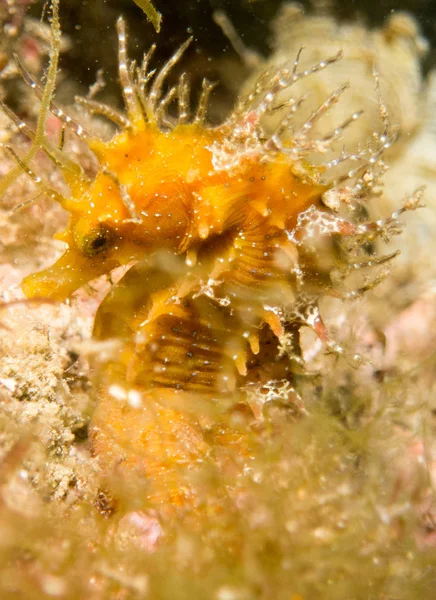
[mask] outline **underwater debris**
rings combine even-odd
[[[158,34],[160,32],[162,16],[154,7],[151,0],[133,0],[143,11],[152,24]]]
[[[52,3],[52,45],[46,86],[41,89],[23,68],[24,79],[43,100],[36,132],[17,120],[18,127],[33,141],[23,159],[10,149],[18,164],[0,183],[2,192],[24,172],[41,192],[60,203],[71,214],[68,228],[56,237],[67,244],[67,250],[53,266],[25,278],[21,286],[27,296],[65,300],[82,286],[122,265],[131,267],[98,307],[92,336],[97,340],[117,339],[120,345],[109,360],[98,366],[97,405],[91,428],[93,447],[110,480],[113,473],[140,472],[147,480],[144,503],[179,505],[195,502],[195,473],[204,462],[214,464],[214,455],[227,446],[242,457],[249,454],[249,421],[231,418],[241,409],[254,418],[244,390],[252,384],[293,381],[295,371],[305,370],[298,337],[302,326],[311,328],[332,353],[349,355],[327,335],[318,307],[320,297],[356,298],[379,282],[380,275],[349,291],[344,284],[348,274],[382,265],[394,256],[373,256],[368,249],[378,239],[385,241],[400,232],[399,215],[420,205],[420,193],[410,198],[398,212],[376,222],[358,222],[354,215],[359,205],[379,192],[380,179],[384,172],[383,155],[393,141],[384,104],[379,100],[379,117],[384,127],[358,151],[311,163],[311,156],[325,156],[359,115],[355,112],[323,137],[314,136],[315,126],[339,101],[346,85],[331,92],[306,120],[298,121],[302,98],[289,98],[279,106],[282,116],[272,133],[263,124],[277,109],[277,98],[306,78],[315,77],[341,59],[340,53],[301,70],[301,50],[291,64],[267,69],[220,127],[207,126],[206,111],[212,84],[205,80],[196,110],[192,112],[189,80],[186,75],[166,91],[167,76],[191,43],[185,42],[159,71],[149,70],[153,47],[139,66],[127,58],[125,22],[118,19],[119,73],[126,113],[122,115],[105,105],[82,99],[82,106],[113,121],[120,129],[109,142],[95,138],[52,102],[60,40],[57,0]],[[99,167],[93,179],[43,135],[48,110],[61,120],[66,130],[81,138],[98,159]],[[69,197],[48,186],[29,165],[39,148],[61,169],[70,190]],[[296,397],[290,384],[290,403]],[[352,163],[343,173],[337,169]]]

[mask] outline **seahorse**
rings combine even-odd
[[[138,474],[147,482],[144,503],[150,506],[184,506],[197,502],[196,474],[205,463],[225,468],[218,458],[223,449],[236,456],[250,456],[250,420],[260,416],[259,409],[250,400],[249,389],[272,389],[272,381],[288,388],[287,402],[298,401],[293,386],[294,372],[305,368],[299,342],[300,327],[310,326],[332,351],[343,354],[343,349],[329,338],[318,308],[318,300],[326,295],[355,297],[376,283],[378,278],[349,293],[340,288],[332,274],[380,265],[394,256],[367,255],[369,243],[399,232],[399,214],[419,203],[416,197],[388,218],[375,222],[353,222],[354,207],[377,193],[384,167],[382,157],[392,140],[383,103],[380,112],[386,128],[355,155],[343,151],[323,165],[322,155],[332,150],[346,128],[358,118],[357,112],[320,139],[311,138],[311,128],[341,97],[347,86],[335,90],[302,124],[298,124],[298,111],[303,99],[289,96],[285,104],[277,103],[277,96],[304,78],[314,76],[340,59],[340,53],[304,70],[299,70],[300,51],[294,62],[263,72],[250,93],[240,98],[230,116],[219,126],[207,125],[207,107],[213,84],[204,80],[197,107],[193,111],[188,78],[184,73],[173,87],[165,88],[169,74],[191,42],[189,38],[157,73],[149,68],[154,48],[146,54],[140,67],[128,59],[125,21],[120,17],[117,23],[119,46],[119,74],[126,112],[122,113],[90,99],[77,99],[84,108],[109,119],[119,128],[109,142],[96,138],[50,101],[55,76],[51,74],[42,90],[22,68],[26,80],[67,129],[80,137],[99,161],[96,175],[92,178],[39,131],[38,136],[7,109],[10,117],[60,167],[71,192],[68,197],[49,187],[32,170],[27,159],[16,156],[17,170],[5,182],[5,187],[24,171],[41,191],[59,202],[71,215],[67,229],[56,236],[68,246],[56,264],[23,279],[22,288],[26,296],[64,301],[82,286],[122,265],[129,269],[100,304],[92,333],[95,340],[116,340],[116,349],[108,360],[96,367],[97,407],[91,421],[92,447],[109,479],[115,473]],[[283,115],[274,132],[266,133],[261,122],[271,113]],[[51,71],[56,61],[56,33],[52,47]],[[341,165],[349,163],[354,166],[341,173]],[[178,116],[168,108],[175,102]],[[338,214],[348,209],[349,217]]]

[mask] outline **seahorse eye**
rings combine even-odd
[[[82,252],[88,257],[92,257],[107,250],[113,239],[113,232],[107,225],[101,224],[88,234],[85,237],[82,244]]]

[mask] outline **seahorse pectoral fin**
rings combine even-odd
[[[141,322],[148,318],[152,303],[153,294],[157,291],[169,288],[173,282],[173,274],[156,265],[156,260],[150,260],[139,262],[130,268],[127,272],[112,289],[99,306],[94,323],[93,336],[99,339],[128,336],[135,330],[139,331]]]
[[[21,283],[21,287],[25,295],[29,298],[49,298],[54,300],[63,301],[69,297],[72,293],[90,281],[109,271],[118,266],[118,261],[111,259],[106,260],[103,256],[95,260],[91,260],[74,250],[68,249],[58,260],[54,265],[43,270],[25,277]]]

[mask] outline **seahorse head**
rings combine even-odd
[[[243,251],[250,279],[255,272],[284,269],[274,263],[278,245],[295,256],[294,246],[302,244],[301,223],[311,220],[306,246],[316,237],[332,236],[340,231],[349,236],[352,228],[343,226],[321,203],[327,189],[341,204],[339,183],[350,182],[347,198],[350,204],[362,195],[362,176],[367,173],[365,193],[369,195],[382,170],[378,163],[384,149],[390,145],[386,123],[385,132],[375,140],[375,148],[366,148],[359,154],[340,156],[320,165],[319,157],[327,152],[359,114],[354,114],[321,139],[310,137],[311,127],[337,102],[347,86],[338,89],[299,127],[289,127],[303,99],[276,105],[280,92],[306,77],[323,70],[340,58],[340,53],[303,71],[298,71],[299,54],[294,63],[263,74],[251,93],[240,98],[234,110],[223,124],[215,128],[206,125],[206,109],[212,85],[205,80],[196,111],[192,113],[188,79],[183,74],[177,84],[165,91],[167,75],[189,45],[189,39],[156,74],[148,69],[151,52],[146,55],[140,68],[127,59],[124,20],[118,22],[119,54],[119,74],[126,111],[121,114],[104,105],[82,98],[82,102],[89,111],[102,114],[119,126],[119,130],[110,141],[102,141],[84,133],[82,127],[76,126],[76,132],[83,137],[99,163],[96,176],[90,180],[44,138],[40,146],[61,165],[71,192],[68,199],[49,189],[49,193],[71,214],[67,229],[56,237],[67,244],[67,250],[54,265],[23,280],[22,288],[26,296],[64,300],[81,286],[119,266],[146,260],[162,249],[180,256],[191,251],[192,256],[206,239],[212,256],[207,265],[214,274],[230,268],[233,258]],[[301,278],[320,272],[318,253],[297,270],[293,257],[293,274]],[[334,181],[323,180],[323,173],[349,160],[359,165]],[[274,110],[286,111],[276,132],[266,133],[262,125],[264,118]],[[260,239],[249,243],[244,231],[253,229],[255,222]],[[73,120],[51,106],[51,110],[70,128]],[[239,235],[227,236],[222,244],[213,240],[233,228]],[[318,219],[312,218],[311,207],[323,210]],[[178,115],[167,109],[173,101],[178,105]],[[333,224],[324,225],[328,213]],[[272,255],[272,264],[262,265]],[[329,206],[338,207],[329,197]],[[312,163],[314,153],[319,159]]]
[[[55,237],[68,245],[66,251],[54,265],[25,279],[22,287],[27,296],[40,296],[63,300],[84,284],[118,266],[145,259],[158,250],[170,250],[177,254],[185,251],[198,235],[193,213],[196,191],[201,185],[201,174],[211,170],[211,153],[205,149],[205,142],[199,129],[195,126],[179,127],[176,132],[162,132],[150,123],[132,133],[123,132],[115,136],[109,143],[94,140],[87,142],[100,161],[98,173],[92,181],[70,179],[71,198],[57,197],[71,215],[66,230]]]

